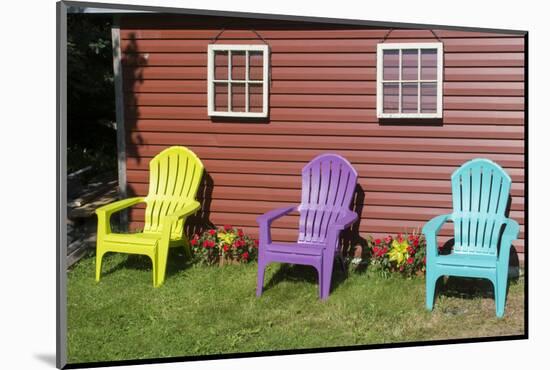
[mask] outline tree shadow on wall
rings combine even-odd
[[[143,156],[152,157],[155,153],[151,153],[149,148],[145,149],[141,153],[138,149],[145,144],[142,135],[136,130],[140,116],[138,101],[136,96],[141,90],[140,85],[144,83],[143,76],[143,67],[148,65],[147,59],[139,49],[135,33],[130,33],[127,39],[121,40],[124,45],[114,45],[115,49],[119,47],[122,53],[121,58],[122,72],[123,103],[125,130],[125,141],[126,152],[118,155],[134,161],[139,165]],[[159,152],[165,148],[160,148],[155,151]],[[119,147],[119,151],[124,149]]]

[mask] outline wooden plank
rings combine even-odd
[[[243,134],[288,135],[308,135],[314,132],[320,136],[345,136],[368,137],[401,137],[406,138],[410,137],[433,138],[475,138],[482,139],[486,138],[499,139],[524,139],[524,129],[520,126],[507,126],[497,127],[490,125],[444,125],[435,129],[429,126],[388,126],[370,123],[309,122],[272,122],[267,125],[255,125],[224,122],[216,123],[193,120],[151,120],[143,119],[129,124],[129,130],[139,132],[169,132],[213,134],[218,133],[239,132]]]
[[[468,68],[463,68],[452,67],[444,69],[444,80],[447,81],[496,81],[500,82],[517,81],[524,81],[524,69],[516,67],[490,67]]]
[[[265,40],[277,39],[346,39],[350,38],[373,39],[382,39],[387,33],[388,29],[352,29],[355,27],[347,27],[350,29],[325,29],[321,26],[310,26],[310,29],[297,29],[289,24],[288,29],[262,29],[266,25],[256,22],[256,31],[260,33]],[[214,23],[212,29],[204,29],[190,28],[188,24],[183,24],[176,28],[165,28],[166,26],[159,28],[151,28],[149,24],[143,24],[142,27],[122,30],[121,37],[126,40],[131,39],[204,39],[211,40],[220,32]],[[502,33],[447,30],[433,30],[441,39],[454,38],[517,38],[517,35]],[[403,30],[395,29],[387,37],[388,42],[396,38],[435,39],[434,34],[429,30]],[[223,34],[224,38],[239,40],[257,39],[257,35],[248,29],[226,29]]]
[[[376,81],[271,81],[270,94],[367,94],[375,92]],[[444,85],[444,96],[454,95],[475,96],[524,96],[524,82],[501,82],[495,81],[483,82],[468,82],[446,81]],[[199,93],[206,94],[206,83],[202,80],[188,80],[184,81],[174,80],[125,80],[124,85],[125,92],[146,93]]]
[[[395,139],[382,137],[353,137],[345,136],[339,137],[311,136],[307,137],[291,136],[280,137],[272,135],[247,135],[228,133],[207,135],[187,133],[132,132],[129,136],[130,142],[138,142],[144,145],[184,145],[188,143],[204,146],[230,147],[279,148],[322,148],[326,150],[335,149],[351,149],[360,150],[367,147],[371,150],[383,150],[395,146]],[[459,139],[433,138],[429,139],[419,138],[407,138],[407,145],[398,146],[395,150],[404,151],[456,152],[505,153],[511,154],[524,152],[524,144],[522,140]]]
[[[292,95],[288,94],[271,94],[270,99],[270,103],[271,107],[283,108],[288,107],[317,108],[339,108],[372,109],[376,108],[376,95],[329,95],[297,94]],[[508,97],[448,96],[444,98],[444,106],[446,109],[459,110],[524,110],[524,97]],[[186,94],[164,93],[153,94],[147,93],[125,93],[125,99],[127,105],[150,106],[183,106],[204,107],[207,103],[207,98],[206,94]]]
[[[475,53],[448,53],[444,55],[444,65],[447,67],[524,67],[524,53],[499,53],[477,52]]]
[[[316,122],[353,122],[374,123],[379,122],[375,109],[351,109],[317,108],[275,108],[270,109],[269,121],[293,121]],[[518,111],[476,111],[454,110],[445,110],[443,114],[443,124],[484,124],[507,125],[523,125],[524,119],[524,112]],[[125,114],[129,123],[139,119],[184,119],[199,120],[208,118],[206,107],[142,107],[126,106]],[[247,122],[245,119],[240,122]]]
[[[515,97],[493,96],[489,97],[475,96],[447,96],[443,98],[444,105],[444,109],[459,110],[492,110],[496,111],[509,110],[524,111],[524,97],[519,96]]]
[[[343,53],[376,52],[376,45],[381,41],[376,39],[274,39],[269,42],[270,48],[274,53],[287,52],[335,52]],[[444,52],[524,52],[524,38],[460,38],[447,40],[444,44]],[[161,52],[165,53],[188,52],[205,52],[207,46],[211,40],[206,40],[189,39],[185,41],[170,39],[161,39],[149,40],[132,39],[120,41],[123,52]],[[418,42],[418,39],[404,39],[392,38],[392,42],[399,43]],[[225,38],[218,39],[217,44],[233,44],[235,40]],[[247,44],[263,44],[262,40],[257,38],[248,40]]]
[[[288,80],[299,81],[376,81],[376,67],[281,67],[274,65],[270,69],[272,81],[284,81]],[[444,81],[494,81],[503,82],[524,81],[524,69],[520,67],[445,67],[444,72]],[[174,80],[206,80],[207,74],[207,67],[171,66],[145,66],[136,68],[125,68],[123,75],[125,80],[135,80],[139,81],[151,79],[159,80],[163,79]]]
[[[353,163],[378,164],[443,165],[459,166],[469,160],[480,157],[491,159],[506,168],[524,168],[524,156],[520,154],[474,153],[476,152],[466,153],[411,152],[404,152],[388,150],[378,150],[372,151],[366,148],[362,150],[334,150],[330,152],[343,156]],[[254,148],[225,147],[207,147],[188,145],[187,147],[194,151],[201,159],[249,160],[253,158],[257,160],[270,161],[307,162],[324,151],[320,149],[282,149],[258,150]],[[134,144],[128,147],[129,156],[148,162],[153,157],[169,145],[141,145],[137,146]]]
[[[497,97],[506,96],[516,96],[523,97],[524,91],[524,82],[500,82],[496,81],[490,82],[460,82],[448,81],[444,83],[444,96],[456,95],[469,96],[493,96]]]
[[[316,53],[272,53],[270,59],[272,65],[279,67],[376,67],[376,52],[366,53],[336,53],[318,52]],[[203,52],[173,53],[132,53],[125,53],[121,63],[127,68],[136,68],[142,66],[154,66],[207,67],[207,54]],[[447,53],[444,57],[444,66],[449,67],[524,67],[524,53],[480,53]]]

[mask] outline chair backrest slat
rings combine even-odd
[[[150,173],[149,192],[146,198],[147,205],[145,215],[145,221],[144,232],[161,232],[164,217],[182,208],[191,200],[195,199],[203,172],[203,165],[199,158],[191,151],[185,147],[175,146],[164,150],[153,158],[150,162],[149,167]],[[173,236],[180,236],[182,233],[182,228],[184,220],[179,220],[173,231]]]
[[[337,220],[342,211],[349,208],[357,180],[357,174],[349,162],[341,156],[333,154],[324,154],[315,158],[305,166],[302,172],[302,202],[299,208],[300,212],[299,238],[297,242],[323,243],[326,238],[329,225]]]
[[[495,163],[487,159],[475,159],[466,163],[454,172],[451,179],[453,198],[453,216],[455,232],[455,253],[466,253],[496,255],[498,239],[501,226],[505,219],[505,213],[509,195],[511,180],[507,173]]]

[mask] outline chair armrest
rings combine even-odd
[[[499,254],[498,259],[498,263],[503,266],[507,267],[509,262],[509,258],[512,242],[514,240],[518,238],[519,232],[519,224],[515,220],[511,219],[506,219],[504,223],[506,225],[503,233],[501,241]]]
[[[105,214],[105,215],[109,216],[113,213],[118,212],[124,209],[145,201],[145,197],[132,197],[134,198],[129,198],[117,201],[100,207],[96,209],[95,213],[99,215],[101,213]]]
[[[259,224],[268,222],[266,223],[270,224],[275,220],[295,210],[296,210],[296,206],[286,206],[267,212],[256,219]]]
[[[165,216],[162,234],[162,243],[167,246],[171,237],[172,229],[179,219],[194,213],[200,208],[201,205],[198,201],[194,200],[187,204],[181,209],[170,214]]]
[[[433,218],[423,226],[422,232],[426,238],[427,259],[432,258],[438,256],[437,239],[437,235],[442,226],[449,220],[452,219],[452,214],[444,214]]]
[[[295,206],[286,206],[268,212],[260,216],[256,219],[259,226],[259,231],[260,245],[267,243],[267,244],[271,243],[271,238],[270,227],[272,222],[281,217],[293,211],[298,207]]]
[[[356,212],[348,210],[344,215],[344,216],[339,219],[335,222],[330,225],[329,224],[329,229],[335,229],[340,231],[345,229],[351,225],[357,220],[358,216]]]
[[[181,209],[172,213],[171,214],[166,216],[166,221],[172,223],[177,221],[182,217],[190,215],[194,213],[199,209],[200,209],[201,205],[198,201],[194,200],[187,204]]]
[[[132,198],[129,198],[117,201],[98,208],[97,208],[95,212],[98,218],[98,237],[111,233],[110,218],[112,214],[120,211],[124,209],[145,201],[145,198],[141,197],[136,197]]]
[[[336,221],[328,225],[327,242],[327,248],[340,248],[339,243],[339,238],[340,232],[353,224],[357,220],[358,216],[356,212],[349,210],[347,210],[345,214]]]

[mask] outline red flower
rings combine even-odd
[[[216,234],[216,230],[212,229],[210,229],[209,232],[209,234],[213,236],[214,235]]]
[[[241,230],[243,229],[238,229],[238,233],[237,233],[239,237],[243,237],[244,235],[243,231]]]
[[[385,239],[384,239],[387,244],[391,243],[392,239],[392,238],[389,234],[386,238],[385,236]]]
[[[413,263],[414,261],[415,260],[411,257],[410,256],[407,260],[407,264],[409,264],[409,265]]]
[[[191,245],[195,246],[197,243],[197,239],[192,239],[190,242]]]
[[[204,240],[203,243],[203,247],[205,247],[205,248],[209,246],[209,241],[208,240]]]
[[[388,249],[388,247],[384,247],[382,250],[381,254],[383,255],[387,253]]]
[[[224,252],[228,252],[229,248],[229,245],[225,244],[223,247]]]
[[[380,239],[376,239],[375,242],[376,245],[378,245],[382,242],[381,241]]]
[[[259,244],[258,240],[254,240],[254,245],[257,249]]]
[[[408,234],[408,240],[411,241],[414,239],[414,235],[410,234],[409,236]]]
[[[242,259],[247,260],[248,260],[249,256],[248,252],[244,252],[242,255]]]
[[[414,247],[418,247],[419,243],[419,241],[417,237],[414,241],[413,239],[413,243],[412,243]]]
[[[401,271],[401,273],[404,269],[404,266],[402,266],[404,265],[400,266],[399,271]]]
[[[232,226],[227,224],[225,225],[224,226],[225,231],[228,231],[232,229]]]

